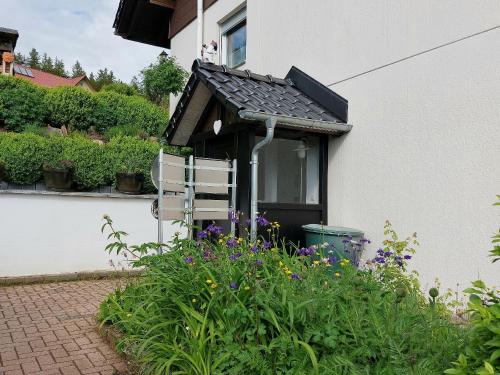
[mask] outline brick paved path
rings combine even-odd
[[[5,287],[0,287],[0,375],[53,374],[118,374],[126,369],[125,363],[101,338],[95,331],[96,324],[94,318],[100,301],[116,287],[117,280],[106,280],[102,281],[84,281]]]

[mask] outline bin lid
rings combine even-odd
[[[302,226],[303,230],[307,232],[319,233],[329,235],[342,236],[349,235],[354,237],[357,236],[363,236],[363,232],[357,229],[350,228],[337,226],[327,226],[319,224],[308,224]]]

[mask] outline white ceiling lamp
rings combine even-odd
[[[307,152],[310,148],[306,140],[304,139],[300,141],[299,146],[295,149],[293,151],[297,152],[297,155],[299,159],[303,159],[306,157],[307,153]]]

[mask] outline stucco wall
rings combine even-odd
[[[117,264],[117,256],[110,256],[103,250],[108,242],[105,235],[101,234],[100,230],[103,223],[102,216],[107,213],[113,220],[117,229],[130,233],[126,240],[130,245],[157,240],[157,222],[150,213],[151,199],[133,199],[81,197],[17,194],[0,194],[0,277],[14,276],[53,274],[105,270],[114,270],[108,263],[111,258]],[[164,236],[167,241],[178,228],[170,222],[164,222]]]
[[[437,276],[447,286],[464,285],[480,276],[491,283],[500,283],[500,271],[487,260],[491,235],[499,224],[499,209],[492,207],[496,194],[500,194],[500,53],[500,28],[333,86],[334,90],[349,99],[349,122],[355,126],[349,135],[331,140],[329,154],[329,223],[363,229],[374,242],[371,253],[381,241],[384,219],[390,219],[400,234],[419,233],[421,246],[414,262],[427,288]],[[500,1],[377,1],[329,1],[249,0],[247,4],[247,68],[259,73],[284,76],[292,64],[324,83],[329,84],[407,56],[500,24]],[[205,13],[205,40],[219,37],[216,23],[226,10],[238,6],[238,1],[220,0]],[[195,42],[195,27],[195,22],[172,40],[172,52],[188,67],[194,55],[184,47]]]

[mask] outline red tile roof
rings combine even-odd
[[[23,74],[17,73],[14,76],[22,78],[40,86],[47,87],[70,86],[77,86],[83,79],[87,80],[87,76],[82,76],[74,78],[67,78],[59,76],[54,74],[48,73],[38,69],[27,67],[19,64],[15,64],[21,67],[31,70],[33,77],[27,76]]]

